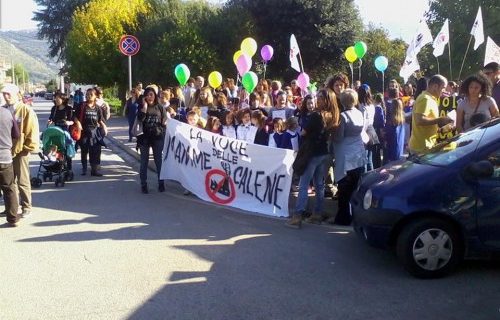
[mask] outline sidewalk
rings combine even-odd
[[[108,129],[108,140],[115,146],[119,148],[134,158],[139,162],[141,157],[136,149],[135,137],[132,142],[128,142],[128,122],[126,118],[118,115],[114,115],[107,121]],[[325,198],[324,209],[324,214],[330,217],[335,215],[337,211],[337,201],[331,198]],[[289,208],[289,212],[292,213],[293,211],[297,195],[297,193],[290,191]],[[312,207],[314,199],[314,195],[310,195],[309,200],[308,211],[312,213]],[[152,154],[150,157],[149,168],[151,171],[156,172],[156,169],[152,160]],[[179,185],[179,193],[181,193],[183,189],[176,181],[172,183]]]

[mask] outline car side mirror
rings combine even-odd
[[[492,163],[487,160],[484,160],[470,164],[465,171],[468,178],[473,180],[489,178],[493,176],[494,172],[494,168]]]

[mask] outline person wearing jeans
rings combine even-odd
[[[301,228],[302,219],[306,210],[308,198],[308,187],[312,178],[316,195],[314,211],[308,221],[312,223],[321,223],[324,198],[325,179],[325,160],[328,156],[327,143],[327,136],[321,113],[317,112],[313,112],[306,127],[303,130],[303,137],[304,141],[301,147],[303,148],[307,146],[310,158],[308,160],[307,165],[304,171],[300,176],[298,197],[295,208],[295,212],[287,223],[287,227],[297,228]],[[299,146],[299,154],[301,151]]]
[[[147,182],[147,171],[149,159],[149,151],[151,147],[153,152],[153,156],[156,167],[158,179],[158,192],[164,192],[165,190],[164,181],[160,179],[160,175],[162,162],[162,153],[163,149],[167,116],[165,108],[159,105],[157,95],[154,89],[150,87],[145,89],[143,98],[139,102],[139,106],[140,108],[137,115],[138,120],[143,122],[143,133],[136,139],[138,139],[137,143],[140,150],[140,173],[141,191],[145,194],[149,193]]]

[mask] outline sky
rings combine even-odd
[[[409,43],[417,30],[418,23],[428,6],[428,0],[353,0],[360,10],[360,14],[365,24],[373,23],[377,26],[387,29],[391,38],[401,38]],[[36,23],[31,20],[33,12],[36,8],[34,0],[0,0],[1,30],[13,30],[32,29],[36,28]],[[220,0],[216,0],[215,2],[220,2]]]

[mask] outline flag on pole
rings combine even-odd
[[[294,35],[295,34],[292,34],[290,40],[290,52],[289,59],[290,57],[291,67],[294,69],[298,72],[301,72],[300,63],[299,65],[298,57],[300,50],[296,39]]]
[[[491,62],[495,62],[500,63],[500,48],[489,36],[487,39],[485,56],[484,65],[486,65]]]
[[[406,58],[416,57],[422,48],[427,44],[433,42],[433,38],[430,30],[427,24],[423,18],[419,24],[416,34],[412,40],[407,50],[406,54]]]
[[[477,15],[475,20],[470,34],[474,37],[475,40],[474,45],[474,50],[478,50],[476,49],[484,42],[484,38],[483,23],[481,7],[479,7]]]
[[[412,57],[406,57],[406,58],[400,71],[399,75],[403,78],[404,78],[404,82],[406,83],[411,75],[416,71],[420,69],[420,66],[416,56]]]
[[[449,43],[449,21],[447,18],[440,31],[434,40],[433,45],[434,50],[433,53],[434,56],[437,57],[441,56],[443,54],[445,46]]]

